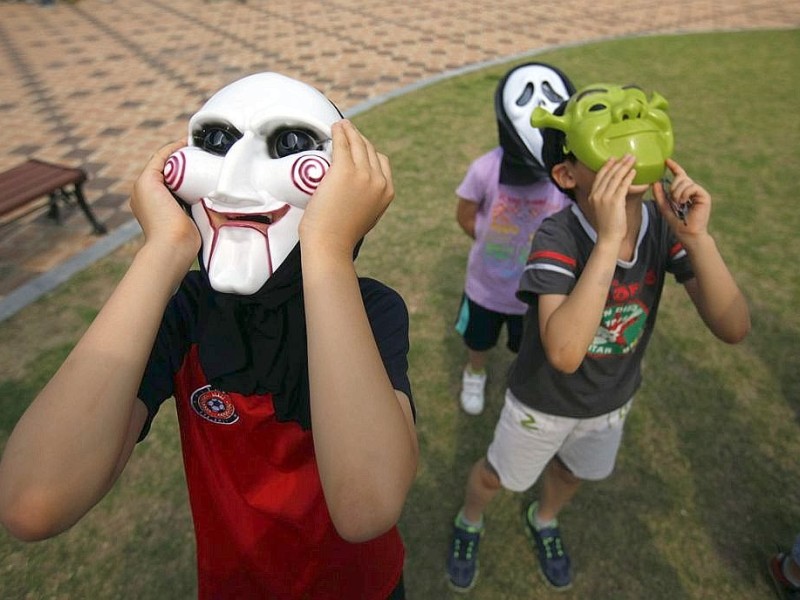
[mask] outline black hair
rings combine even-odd
[[[562,188],[553,177],[552,173],[553,167],[565,161],[575,162],[577,157],[571,152],[564,152],[564,148],[566,135],[563,131],[548,127],[541,128],[543,141],[542,150],[542,158],[546,169],[552,182],[564,193],[575,202],[574,190]],[[568,101],[564,101],[552,112],[556,116],[562,116],[566,109]]]

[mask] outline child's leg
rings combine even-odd
[[[466,488],[465,503],[455,520],[447,564],[447,573],[451,587],[462,592],[471,589],[475,584],[478,572],[478,554],[483,525],[483,512],[502,486],[512,491],[523,491],[533,484],[561,445],[571,426],[564,427],[564,419],[555,429],[548,426],[549,416],[527,408],[518,401],[507,390],[504,406],[494,432],[494,437],[487,451],[487,455],[472,466]]]
[[[496,426],[493,439],[487,451],[487,455],[472,466],[468,478],[462,515],[473,524],[480,524],[484,510],[502,487],[514,491],[523,491],[531,487],[558,450],[570,430],[569,419],[559,419],[557,424],[551,425],[549,416],[524,406],[507,389],[503,409]]]
[[[524,319],[523,315],[510,315],[506,317],[507,340],[507,346],[508,350],[516,354],[519,350],[521,342],[523,330]]]
[[[543,475],[542,493],[536,516],[539,521],[546,522],[556,519],[559,512],[572,499],[579,488],[582,480],[598,481],[607,478],[613,470],[621,440],[625,421],[632,404],[631,400],[622,407],[605,415],[581,420],[565,440],[557,455],[550,461]]]
[[[475,585],[478,574],[478,556],[483,527],[483,510],[495,496],[500,487],[499,479],[484,458],[473,464],[467,483],[465,505],[456,517],[454,522],[446,566],[446,570],[450,586],[457,591],[462,592],[468,591]]]
[[[488,352],[475,350],[468,347],[468,362],[467,367],[474,373],[481,373],[485,370],[488,354]]]
[[[485,403],[486,374],[485,369],[489,350],[496,344],[502,324],[502,316],[476,304],[464,294],[455,328],[462,336],[468,351],[468,362],[462,373],[462,386],[459,397],[461,407],[467,414],[476,415],[482,413]]]
[[[562,464],[558,457],[554,457],[545,469],[542,479],[542,491],[536,515],[538,521],[548,522],[556,519],[561,509],[572,499],[579,489],[581,480]]]
[[[462,298],[458,317],[455,326],[456,331],[461,335],[468,351],[468,367],[475,373],[481,373],[485,369],[488,351],[496,345],[499,337],[503,322],[505,316],[494,312],[472,301],[465,293]]]
[[[473,465],[468,478],[465,496],[465,502],[462,513],[465,519],[471,523],[477,524],[481,523],[483,512],[501,488],[500,480],[495,470],[484,457]]]

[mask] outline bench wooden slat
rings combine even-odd
[[[24,163],[0,173],[0,217],[10,214],[9,221],[16,220],[23,207],[45,196],[50,196],[49,207],[49,215],[60,222],[58,199],[67,202],[73,198],[92,225],[96,233],[103,234],[107,231],[104,225],[98,222],[83,196],[82,185],[88,176],[82,169],[57,165],[34,159],[30,159]],[[67,186],[74,186],[70,190]]]
[[[49,194],[68,185],[82,183],[86,178],[86,174],[80,169],[58,166],[33,159],[0,174],[0,214],[4,214],[12,211],[27,203]]]

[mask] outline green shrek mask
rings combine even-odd
[[[597,171],[612,157],[620,158],[626,154],[632,154],[636,158],[634,184],[650,184],[660,179],[664,173],[666,159],[672,155],[674,144],[672,125],[666,111],[669,103],[655,91],[649,100],[642,89],[635,86],[624,86],[605,84],[592,84],[577,91],[569,100],[562,116],[556,116],[539,107],[532,112],[531,125],[537,128],[552,128],[565,133],[564,154],[571,153],[592,170]]]

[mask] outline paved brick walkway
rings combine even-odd
[[[635,34],[759,28],[797,28],[800,24],[800,0],[640,0],[623,4],[616,0],[573,0],[559,3],[524,0],[405,0],[399,3],[373,0],[135,0],[62,0],[50,6],[0,0],[0,169],[9,168],[31,156],[84,168],[91,174],[85,193],[98,218],[115,234],[132,228],[126,200],[133,180],[152,151],[167,141],[184,136],[187,119],[211,93],[229,81],[258,70],[276,70],[319,86],[346,114],[404,87],[471,65],[508,58],[549,47]],[[58,227],[41,214],[0,230],[0,304],[6,296],[101,244],[78,209],[68,213],[64,225]]]

